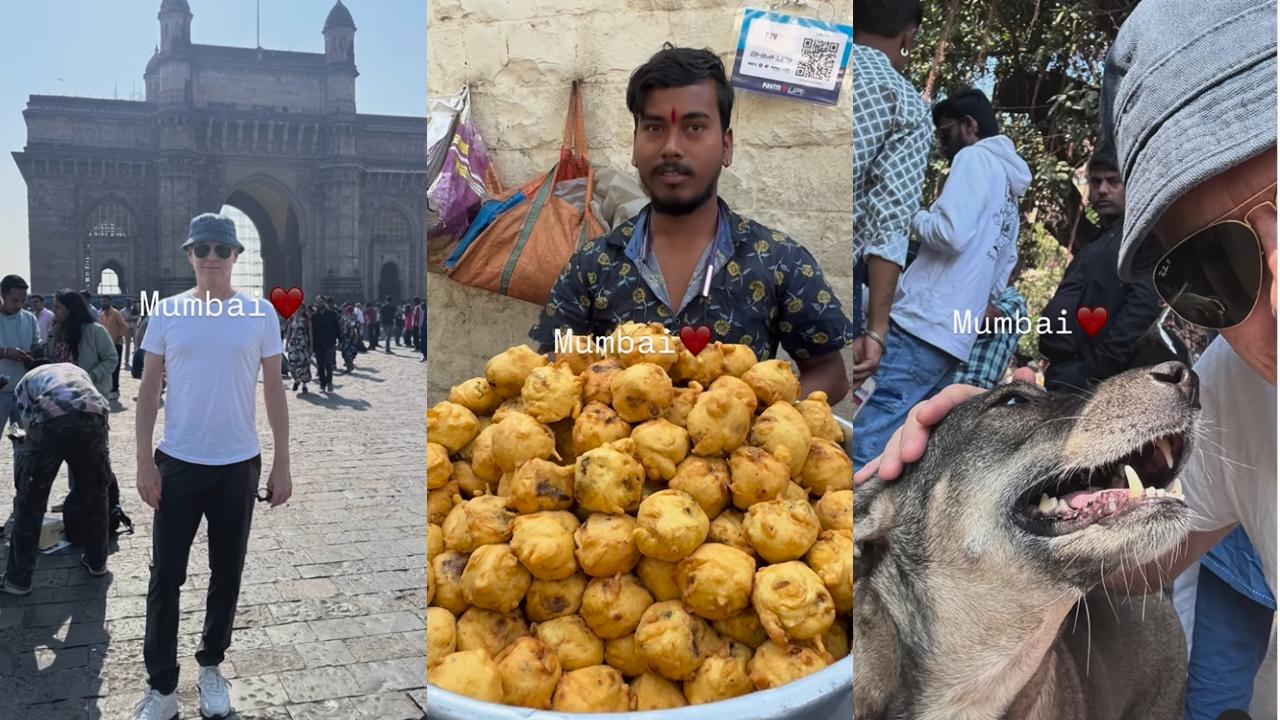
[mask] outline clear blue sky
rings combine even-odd
[[[30,94],[56,94],[127,99],[143,93],[143,70],[159,40],[158,0],[0,0],[0,27],[5,29],[0,47],[0,242],[0,275],[16,272],[29,278],[26,187],[10,154],[26,145],[26,131],[22,113]],[[356,23],[357,108],[359,112],[426,117],[426,0],[344,0]],[[192,43],[255,47],[255,5],[261,3],[261,44],[264,48],[310,52],[323,52],[321,29],[333,0],[188,0],[192,13]]]

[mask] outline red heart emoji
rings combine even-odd
[[[286,291],[283,287],[277,286],[270,291],[269,298],[274,307],[283,318],[288,319],[296,312],[303,302],[304,296],[302,290],[297,287],[293,287]]]
[[[1088,336],[1093,337],[1099,332],[1106,323],[1108,316],[1108,312],[1106,308],[1100,306],[1092,309],[1085,307],[1080,307],[1077,312],[1077,319],[1082,328]]]
[[[707,344],[710,339],[710,329],[706,326],[691,327],[687,326],[682,328],[679,333],[679,337],[684,346],[696,357]]]

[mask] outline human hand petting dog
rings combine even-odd
[[[945,388],[938,394],[912,408],[904,425],[894,432],[881,455],[869,462],[854,475],[855,487],[877,475],[881,480],[888,481],[897,479],[905,465],[918,461],[924,454],[931,428],[939,422],[954,408],[969,398],[987,391],[972,385],[954,384]],[[1035,374],[1031,369],[1023,367],[1015,371],[1013,380],[1036,383]]]

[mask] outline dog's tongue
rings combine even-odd
[[[1104,489],[1100,490],[1093,490],[1079,491],[1072,493],[1063,498],[1072,509],[1081,510],[1097,500],[1101,500],[1107,493],[1118,493],[1127,498],[1129,492],[1125,489]]]

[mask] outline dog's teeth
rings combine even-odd
[[[1168,468],[1173,469],[1174,465],[1174,461],[1170,443],[1167,439],[1161,438],[1155,443],[1161,452]]]
[[[1132,500],[1141,497],[1144,491],[1143,485],[1136,471],[1130,465],[1124,464],[1123,469],[1128,485],[1128,495]]]
[[[1049,514],[1056,508],[1056,500],[1050,497],[1046,494],[1042,494],[1038,507],[1039,511],[1043,514]]]
[[[1168,494],[1171,496],[1180,498],[1183,496],[1180,478],[1175,478],[1169,486],[1168,489]]]
[[[1057,501],[1057,506],[1055,509],[1056,512],[1060,514],[1065,514],[1070,512],[1071,508],[1068,502],[1064,499],[1059,498]]]

